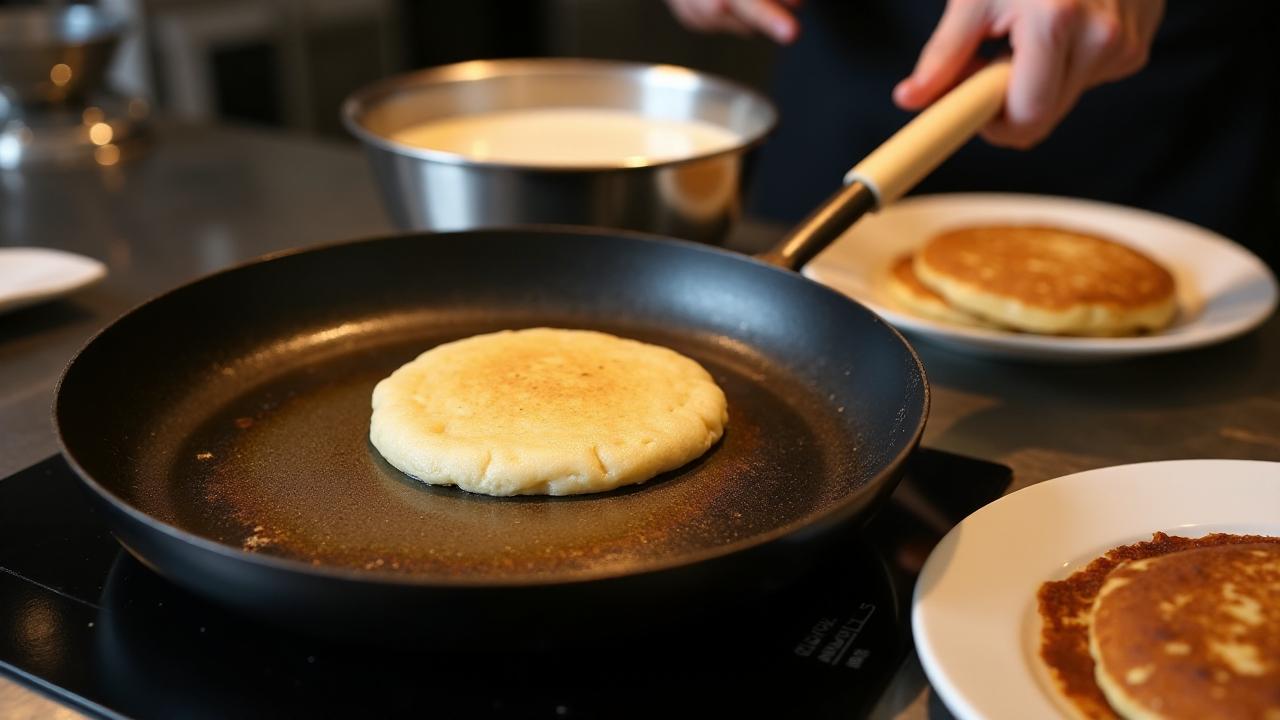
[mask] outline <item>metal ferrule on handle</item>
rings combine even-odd
[[[973,136],[1000,112],[1008,85],[1010,66],[1007,60],[1000,60],[980,70],[922,112],[852,169],[845,177],[846,186],[833,195],[798,226],[776,247],[760,256],[764,261],[794,270],[798,269],[833,242],[865,213],[887,206],[901,197]]]

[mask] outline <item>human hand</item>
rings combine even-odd
[[[665,0],[676,17],[686,28],[707,32],[730,32],[744,36],[759,32],[781,44],[790,43],[798,35],[799,25],[791,11],[800,5],[801,0]]]
[[[1164,10],[1165,0],[948,0],[943,16],[923,50],[911,75],[894,88],[894,101],[904,109],[917,110],[933,102],[982,62],[975,56],[981,41],[1007,35],[1012,49],[1012,73],[1002,115],[982,130],[982,136],[993,144],[1025,149],[1042,141],[1076,103],[1084,90],[1132,75],[1145,66],[1153,39]]]

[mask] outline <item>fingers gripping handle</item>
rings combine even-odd
[[[760,256],[765,261],[785,268],[798,269],[833,242],[864,214],[886,206],[898,199],[975,134],[1000,111],[1009,79],[1008,61],[998,61],[976,73],[921,113],[850,171],[845,178],[846,185],[811,214],[774,248]]]
[[[967,79],[922,112],[846,174],[845,183],[860,182],[874,193],[879,209],[895,202],[966,142],[1000,112],[1009,81],[1010,65],[1006,59],[990,64]]]

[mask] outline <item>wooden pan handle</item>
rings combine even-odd
[[[1011,68],[1007,60],[1000,60],[980,70],[922,112],[850,171],[845,178],[846,185],[803,221],[774,248],[758,256],[764,261],[796,271],[833,242],[865,213],[882,208],[897,200],[971,138],[1001,110]]]
[[[970,139],[1000,111],[1009,82],[1010,66],[1008,60],[1001,60],[984,67],[926,109],[848,172],[845,177],[845,183],[861,182],[875,194],[878,208],[882,208],[898,200],[941,163]]]

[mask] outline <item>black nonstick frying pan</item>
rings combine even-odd
[[[920,361],[899,335],[864,307],[793,272],[864,212],[895,199],[997,112],[1008,71],[1004,65],[986,69],[932,107],[854,170],[855,179],[762,261],[703,246],[605,230],[520,229],[400,236],[345,243],[274,256],[206,277],[143,304],[94,337],[66,369],[53,409],[62,447],[124,546],[142,562],[186,588],[243,610],[310,626],[340,623],[345,630],[413,624],[424,617],[459,624],[494,616],[539,623],[563,613],[612,612],[732,587],[744,578],[769,577],[801,564],[834,530],[868,514],[889,490],[923,430],[929,399]],[[388,466],[367,441],[372,385],[434,344],[488,331],[538,325],[591,328],[664,345],[701,361],[727,393],[731,419],[724,439],[699,461],[644,484],[597,495],[562,498],[490,498],[418,483]]]

